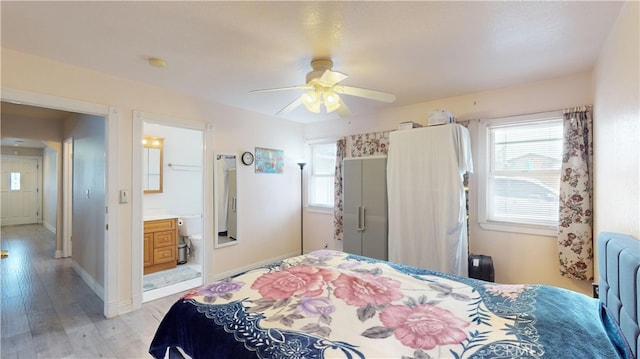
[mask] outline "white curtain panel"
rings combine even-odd
[[[436,126],[391,132],[390,137],[387,170],[388,209],[389,217],[389,259],[395,262],[462,276],[468,276],[467,221],[463,178],[464,172],[473,172],[469,131],[458,123]]]

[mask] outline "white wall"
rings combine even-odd
[[[163,137],[163,193],[151,193],[143,195],[144,215],[171,214],[180,216],[185,215],[201,215],[203,210],[203,136],[202,131],[178,127],[153,124],[144,124],[144,136]]]
[[[640,176],[640,76],[639,72],[640,64],[639,54],[640,34],[639,24],[640,2],[626,2],[614,27],[602,51],[594,73],[595,102],[594,113],[595,122],[594,127],[595,206],[594,219],[596,232],[609,231],[627,233],[640,240],[640,194],[639,190]]]
[[[72,257],[74,261],[86,274],[90,276],[89,280],[94,282],[101,288],[97,290],[100,296],[104,286],[104,250],[105,246],[106,202],[105,160],[106,144],[105,121],[103,117],[88,115],[74,115],[68,123],[65,132],[66,137],[73,137],[73,204]]]
[[[592,103],[592,81],[590,72],[583,72],[567,77],[493,90],[433,101],[398,108],[383,113],[327,123],[312,124],[305,127],[305,135],[308,139],[348,135],[349,134],[391,130],[397,127],[399,123],[406,121],[414,121],[425,125],[429,111],[446,107],[460,120],[480,119],[561,109],[567,107]],[[506,283],[537,283],[550,284],[584,292],[590,294],[590,284],[561,277],[558,270],[555,238],[484,230],[479,227],[477,220],[477,175],[470,175],[470,233],[469,248],[471,252],[492,255],[496,272],[496,281]],[[329,248],[342,248],[341,243],[335,243],[332,238],[332,216],[306,211],[305,216],[305,247],[309,250],[321,248],[329,240]],[[477,122],[473,121],[469,127],[473,149],[473,156],[477,159]]]
[[[252,167],[242,166],[238,168],[239,214],[239,245],[213,250],[212,244],[205,255],[211,259],[205,271],[211,275],[230,272],[262,261],[297,253],[299,249],[300,218],[299,199],[299,170],[295,161],[303,155],[304,145],[302,125],[183,95],[178,93],[37,57],[3,48],[1,53],[2,87],[82,101],[95,104],[106,104],[118,110],[116,158],[109,159],[116,165],[117,188],[131,190],[134,173],[132,157],[133,144],[141,140],[132,138],[133,110],[201,123],[210,125],[214,146],[205,148],[205,159],[214,152],[240,153],[246,150],[253,151],[256,146],[284,150],[285,159],[284,175],[255,174]],[[133,296],[131,278],[132,218],[136,211],[142,212],[142,204],[130,202],[115,207],[116,236],[118,252],[117,279],[117,299],[123,312],[130,308]],[[205,226],[213,227],[213,218],[205,218]],[[212,205],[212,198],[206,198],[205,205]]]

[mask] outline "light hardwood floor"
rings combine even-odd
[[[9,257],[0,260],[1,272],[0,294],[1,304],[1,335],[0,358],[152,358],[148,353],[149,345],[162,317],[181,294],[175,295],[144,304],[142,309],[110,319],[103,317],[103,302],[97,297],[72,268],[71,258],[53,259],[55,248],[55,236],[42,225],[2,226],[1,231],[1,248],[9,251]]]

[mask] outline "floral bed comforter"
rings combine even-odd
[[[155,358],[172,357],[177,354],[194,358],[484,358],[622,358],[628,356],[624,341],[598,301],[581,294],[558,288],[536,285],[503,285],[458,277],[334,251],[323,250],[292,258],[227,279],[209,284],[192,291],[176,302],[163,320],[150,347],[150,352]]]

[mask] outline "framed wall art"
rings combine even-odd
[[[284,151],[282,150],[272,149],[257,147],[255,149],[255,173],[282,174],[284,170]]]

